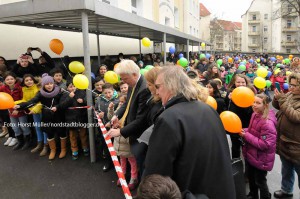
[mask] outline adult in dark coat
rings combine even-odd
[[[155,121],[153,133],[150,138],[148,150],[145,163],[145,169],[144,176],[154,174],[158,174],[171,177],[177,184],[181,191],[188,190],[195,194],[204,194],[213,199],[235,199],[235,192],[229,149],[224,128],[217,112],[207,105],[201,102],[197,101],[198,92],[192,84],[188,76],[179,67],[164,67],[160,72],[156,80],[155,85],[158,93],[161,98],[164,109]]]
[[[125,138],[129,137],[131,151],[137,160],[138,167],[142,168],[143,163],[144,159],[140,156],[139,145],[137,140],[140,136],[150,125],[146,122],[147,114],[149,110],[148,106],[146,104],[151,95],[150,91],[146,88],[146,81],[144,77],[140,74],[140,68],[131,60],[122,60],[119,65],[116,71],[120,76],[123,81],[128,84],[129,88],[127,95],[127,101],[123,105],[116,113],[111,120],[114,126],[119,123],[119,118],[120,120],[121,128],[114,128],[110,129],[108,133],[112,137],[116,137],[121,135]]]

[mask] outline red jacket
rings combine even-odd
[[[0,87],[0,92],[4,92],[9,94],[13,97],[14,101],[21,100],[23,97],[22,88],[18,82],[17,82],[12,90],[8,87],[10,86],[4,85]],[[23,111],[19,111],[17,115],[11,115],[11,113],[12,113],[14,109],[8,109],[10,117],[14,117],[15,118],[20,117],[25,115],[25,112]]]
[[[281,90],[283,91],[284,90],[283,85],[285,82],[285,78],[283,75],[282,77],[278,76],[276,77],[275,78],[275,82],[278,82],[280,85]]]

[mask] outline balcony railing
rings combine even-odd
[[[248,35],[252,36],[250,35],[260,35],[260,31],[250,31],[249,30]]]
[[[248,19],[248,24],[259,24],[260,23],[260,19],[255,19],[257,20],[250,19],[249,21]]]
[[[282,32],[297,32],[298,30],[298,28],[294,26],[290,26],[292,27],[284,27],[282,30]]]
[[[281,45],[285,47],[296,47],[298,45],[296,41],[281,41]]]
[[[257,43],[250,43],[249,42],[248,47],[259,47],[261,45]]]

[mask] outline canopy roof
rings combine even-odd
[[[81,32],[82,30],[82,25],[81,12],[84,10],[88,12],[89,32],[91,33],[138,39],[146,37],[153,41],[159,42],[163,42],[163,33],[167,33],[166,42],[180,44],[187,44],[187,39],[189,40],[189,44],[198,45],[202,42],[206,42],[191,35],[179,31],[173,28],[159,24],[147,19],[110,5],[99,0],[43,0],[33,1],[24,1],[8,4],[0,5],[0,23],[6,24],[26,26],[48,29]]]

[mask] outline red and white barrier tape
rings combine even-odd
[[[72,110],[75,109],[87,109],[91,107],[92,106],[81,106],[79,107],[71,107],[67,108]]]
[[[94,112],[97,118],[98,122],[99,125],[106,143],[110,153],[114,166],[122,187],[124,195],[126,199],[132,199],[132,197],[128,186],[123,172],[120,164],[115,150],[111,141],[110,137],[107,133],[107,130],[102,122],[102,121],[94,109]]]

